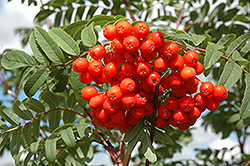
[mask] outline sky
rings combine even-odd
[[[18,49],[25,50],[23,51],[30,53],[30,47],[22,48],[20,42],[20,38],[16,35],[14,33],[15,28],[26,27],[33,27],[33,19],[39,10],[39,7],[27,6],[27,1],[21,6],[21,0],[13,0],[7,4],[7,0],[0,0],[0,52],[2,53],[6,48]],[[183,152],[175,154],[173,160],[177,160],[183,159],[194,158],[195,153],[194,152],[194,148],[204,148],[209,147],[213,149],[219,149],[225,147],[229,148],[237,144],[237,141],[235,135],[231,135],[228,139],[221,140],[221,134],[216,135],[212,131],[210,127],[205,131],[203,127],[201,126],[202,120],[198,120],[194,127],[191,131],[193,135],[193,141],[188,145],[183,147]],[[100,153],[95,156],[93,160],[89,165],[96,165],[105,163],[110,166],[112,165],[109,157],[107,153]],[[9,152],[5,152],[3,156],[0,159],[0,166],[14,165],[13,160],[10,155]],[[250,153],[250,143],[248,143],[247,147],[247,152]],[[239,152],[239,149],[235,149],[235,153]],[[3,96],[0,96],[0,99],[3,99]]]

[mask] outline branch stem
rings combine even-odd
[[[152,112],[153,118],[151,126],[152,127],[150,133],[150,139],[153,144],[153,140],[155,133],[156,117],[158,102],[159,86],[159,85],[155,87],[154,103],[153,108],[153,114]],[[145,166],[149,166],[149,160],[146,160],[146,162]]]

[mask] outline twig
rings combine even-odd
[[[159,86],[159,85],[155,87],[154,103],[153,108],[153,114],[152,112],[153,118],[152,122],[151,126],[152,126],[150,134],[150,139],[153,144],[153,140],[155,133],[156,117],[158,102]],[[149,161],[147,158],[145,166],[149,166]]]
[[[206,52],[206,50],[204,49],[199,48],[195,47],[192,47],[196,50],[199,51]],[[245,69],[240,66],[242,65],[239,65],[242,70],[245,74],[249,74]],[[223,56],[219,57],[228,61],[231,60],[227,57]],[[235,64],[237,64],[237,62],[233,59],[232,59]],[[199,54],[204,56],[206,55],[204,54]]]
[[[60,110],[72,112],[76,114],[81,116],[93,124],[93,121],[92,121],[85,116],[75,111],[68,109],[60,108],[57,108],[50,110],[40,115],[34,119],[33,119],[30,121],[20,126],[13,128],[10,129],[5,131],[7,133],[23,127],[26,125],[31,123],[37,120],[43,116],[44,116],[49,113],[57,110]]]
[[[129,3],[128,4],[127,0],[123,0],[125,5],[126,5],[126,7],[128,10],[133,21],[136,21],[136,19],[133,12],[131,10]]]
[[[129,155],[128,151],[126,151],[125,157],[123,161],[123,165],[121,166],[128,166],[130,159],[130,153]]]
[[[186,1],[184,1],[183,5],[178,18],[178,22],[176,27],[176,31],[177,30],[180,24],[183,17],[184,8],[186,3]]]
[[[124,159],[124,141],[125,133],[123,133],[122,138],[121,136],[119,147],[119,151],[118,156],[120,157],[121,161]]]
[[[46,68],[56,67],[63,66],[63,67],[66,66],[75,60],[81,57],[82,56],[83,56],[89,53],[89,51],[86,51],[84,52],[80,55],[72,59],[64,64],[57,65],[51,66],[47,66]]]
[[[8,94],[9,94],[14,98],[16,99],[14,100],[18,100],[17,93],[15,91],[11,90],[12,89],[8,86],[7,81],[5,78],[5,77],[2,71],[0,71],[0,80],[1,82],[7,90]]]

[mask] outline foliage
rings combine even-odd
[[[201,4],[201,1],[155,1],[147,0],[143,1],[131,0],[126,1],[112,0],[99,1],[95,0],[86,1],[72,0],[68,1],[56,0],[43,4],[39,13],[34,17],[34,23],[38,25],[33,30],[25,29],[16,30],[25,37],[21,40],[24,46],[28,42],[32,50],[33,56],[19,50],[8,50],[1,55],[1,72],[5,74],[10,73],[10,77],[6,81],[1,77],[2,86],[5,94],[11,94],[14,98],[11,109],[1,104],[0,109],[0,149],[1,155],[6,147],[10,150],[16,165],[81,165],[86,164],[92,160],[94,153],[99,151],[96,145],[101,144],[108,151],[114,163],[118,157],[117,152],[120,146],[128,151],[128,153],[122,153],[121,161],[125,161],[139,141],[139,155],[132,156],[131,161],[138,162],[138,158],[141,158],[140,165],[145,165],[147,159],[156,165],[166,165],[177,164],[186,165],[191,164],[196,165],[203,164],[228,165],[223,156],[217,157],[219,153],[225,154],[228,149],[223,149],[219,151],[213,151],[209,149],[197,149],[197,159],[193,160],[164,163],[164,159],[173,157],[176,152],[181,151],[182,143],[188,144],[193,138],[189,130],[184,132],[173,128],[167,127],[160,129],[156,128],[154,140],[157,146],[152,146],[149,134],[151,130],[142,122],[129,130],[124,137],[123,133],[117,130],[108,130],[98,127],[91,120],[88,106],[79,93],[84,86],[78,79],[79,75],[71,70],[71,62],[79,57],[88,57],[87,52],[91,47],[100,42],[98,31],[109,24],[114,24],[129,17],[134,21],[140,20],[148,22],[152,29],[159,28],[169,40],[177,42],[182,48],[195,49],[200,53],[200,61],[204,64],[206,76],[211,75],[213,80],[218,80],[218,84],[224,85],[229,91],[229,97],[221,105],[218,110],[211,112],[203,118],[205,127],[211,126],[215,133],[222,133],[222,138],[227,138],[231,133],[236,133],[241,151],[241,160],[232,160],[232,164],[246,164],[250,159],[249,155],[245,154],[244,146],[249,134],[250,116],[249,112],[250,68],[249,60],[250,54],[250,44],[249,21],[250,5],[248,1],[240,0],[239,7],[233,7],[233,2],[229,1],[225,4],[205,1],[202,7],[195,8],[195,4]],[[21,101],[18,98],[19,89],[28,97]],[[185,31],[179,30],[175,31],[174,26],[183,26]],[[35,1],[29,0],[28,4],[38,5]],[[44,24],[49,27],[49,32],[43,29]],[[121,140],[120,145],[116,140]],[[154,8],[157,4],[160,8]],[[213,4],[214,10],[210,9]],[[33,96],[38,94],[38,98]],[[156,10],[157,14],[153,15]]]

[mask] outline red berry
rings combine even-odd
[[[190,96],[183,96],[179,101],[180,109],[186,112],[190,112],[194,107],[195,106],[195,102],[193,98]]]
[[[149,86],[154,87],[158,85],[159,85],[159,84],[161,80],[161,78],[160,74],[154,71],[153,71],[148,75],[146,76],[146,80]]]
[[[103,34],[106,39],[111,41],[117,37],[117,34],[115,25],[109,24],[111,25],[107,25],[103,30]]]
[[[158,56],[153,62],[153,68],[158,72],[165,72],[168,68],[168,62],[166,61],[168,61],[166,57],[164,56]]]
[[[148,24],[147,24],[144,22],[139,22],[135,24],[134,29],[134,35],[138,38],[146,38],[148,36],[149,32],[149,28]]]
[[[122,80],[120,84],[121,91],[125,93],[131,93],[135,90],[136,84],[134,80],[130,78],[126,78]]]
[[[107,90],[107,97],[112,101],[117,102],[121,101],[122,97],[122,92],[120,88],[121,87],[115,86],[111,86],[113,87],[109,87],[111,88]]]
[[[166,108],[165,105],[161,105],[158,109],[158,116],[163,119],[167,119],[172,115],[172,111]]]
[[[85,58],[77,58],[72,64],[73,70],[76,72],[80,73],[84,72],[88,69],[89,63],[89,61]]]
[[[169,58],[174,58],[178,56],[179,50],[179,46],[174,42],[168,42],[164,44],[163,49],[163,55]]]
[[[146,111],[144,107],[134,107],[130,109],[130,112],[132,116],[136,119],[140,119],[144,117],[146,113]]]
[[[124,20],[125,21],[121,21],[116,24],[116,31],[118,34],[119,35],[124,38],[129,36],[131,35],[133,31],[133,27],[132,26],[129,22]]]
[[[139,45],[140,47],[140,42],[138,38],[134,36],[128,36],[130,37],[126,37],[123,41],[123,45],[125,50],[129,52],[133,52],[138,51]]]
[[[181,124],[185,122],[188,118],[188,113],[180,109],[178,109],[174,111],[172,117],[173,115],[173,119],[179,124]]]
[[[198,58],[198,53],[196,51],[192,50],[189,50],[183,55],[184,63],[189,66],[193,66],[197,63],[199,56]]]
[[[196,72],[194,68],[187,66],[185,66],[180,72],[180,74],[181,78],[185,81],[189,81],[195,78],[196,76]]]
[[[200,87],[200,93],[205,96],[208,96],[212,94],[214,90],[214,85],[210,82],[203,82]]]
[[[157,31],[154,31],[156,32],[152,32],[149,36],[149,39],[153,40],[155,44],[155,48],[157,48],[161,47],[164,43],[164,36],[161,32]]]
[[[81,90],[82,98],[87,101],[91,100],[90,99],[98,94],[98,91],[95,87],[91,86],[87,86],[85,87]]]
[[[212,94],[214,99],[216,99],[220,101],[221,102],[225,100],[227,98],[228,94],[227,90],[226,89],[223,85],[216,85],[215,87],[214,85],[214,90]]]
[[[90,56],[95,60],[99,60],[105,57],[106,53],[106,50],[104,46],[99,44],[98,44],[94,46],[93,46],[90,51]]]
[[[173,96],[172,96],[168,98],[167,98],[165,102],[166,109],[167,108],[170,110],[175,110],[179,108],[179,99]]]
[[[147,54],[148,54],[152,53],[155,49],[155,45],[153,41],[154,40],[149,39],[145,39],[141,41],[140,49],[142,53]]]

